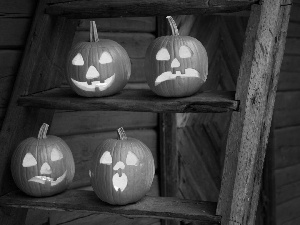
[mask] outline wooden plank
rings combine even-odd
[[[221,191],[218,204],[217,214],[222,216],[222,223],[227,224],[254,224],[256,211],[260,189],[261,177],[265,153],[266,143],[267,143],[276,91],[278,77],[284,49],[285,39],[289,16],[290,6],[281,6],[281,1],[268,0],[261,3],[261,7],[253,6],[246,34],[246,39],[242,58],[239,78],[237,87],[236,98],[240,100],[241,107],[239,112],[233,112],[227,145],[223,174]]]
[[[297,198],[300,197],[300,180],[295,182],[294,182],[284,185],[280,187],[276,188],[276,202],[277,206],[281,204]]]
[[[278,85],[278,91],[293,91],[300,90],[300,73],[298,72],[281,72],[280,75],[280,77]]]
[[[1,78],[0,79],[0,108],[6,108],[8,104],[12,88],[15,80],[15,76],[9,76]]]
[[[290,20],[293,22],[298,22],[300,21],[300,17],[299,13],[300,5],[298,1],[298,3],[294,0],[293,1],[293,7],[292,7]]]
[[[0,64],[0,69],[1,73],[0,74],[0,78],[2,78],[8,76],[15,76],[17,73],[21,59],[22,53],[22,51],[18,50],[0,50],[0,59],[1,57]]]
[[[28,41],[24,53],[27,57],[24,57],[20,67],[7,111],[6,116],[1,129],[0,138],[1,145],[0,150],[0,156],[1,160],[0,167],[0,196],[16,188],[10,173],[10,159],[14,149],[19,142],[37,132],[42,122],[51,123],[51,121],[54,110],[27,109],[17,106],[16,102],[20,95],[27,94],[45,89],[56,87],[60,82],[60,78],[51,75],[60,75],[62,71],[61,69],[64,64],[64,60],[63,56],[66,54],[66,50],[70,47],[70,40],[74,33],[76,28],[76,24],[69,20],[62,18],[52,20],[49,16],[44,14],[45,5],[45,1],[40,1],[39,5],[36,11],[36,16],[32,24],[32,28],[28,37]],[[14,212],[6,214],[1,214],[1,219],[6,225],[23,223],[27,210],[14,210]],[[57,23],[57,26],[52,26]]]
[[[300,109],[300,100],[299,102],[300,95],[300,91],[288,91],[284,92],[278,92],[276,98],[275,110],[293,110]]]
[[[157,114],[153,113],[141,112],[123,112],[105,111],[101,112],[95,111],[74,112],[62,111],[57,111],[54,116],[50,129],[49,134],[58,135],[72,135],[82,133],[94,133],[114,130],[120,126],[124,127],[125,130],[131,129],[154,128],[158,126],[158,121]]]
[[[10,48],[23,47],[23,46],[26,42],[31,23],[31,19],[27,18],[1,18],[0,21],[0,28],[1,32],[0,41],[0,48]]]
[[[48,3],[50,4],[46,11],[48,13],[52,15],[58,15],[73,18],[84,18],[107,17],[149,16],[168,15],[184,15],[201,13],[206,14],[228,12],[241,11],[248,8],[258,0],[250,0],[246,2],[230,2],[222,0],[214,0],[212,3],[205,0],[192,0],[184,2],[177,0],[171,2],[158,0],[153,1],[143,0],[131,0],[125,2],[121,0],[112,0],[108,2],[103,0],[81,1],[75,0],[71,1],[61,0],[49,0]]]
[[[156,37],[152,34],[148,33],[134,33],[102,32],[98,32],[99,38],[106,39],[110,39],[115,41],[122,45],[127,52],[130,58],[139,59],[144,58],[148,46],[155,38]],[[77,32],[74,38],[73,45],[81,41],[89,41],[89,32],[80,31],[78,32]]]
[[[27,196],[20,191],[14,191],[0,198],[0,205],[21,208],[19,207],[42,209],[64,211],[82,211],[98,213],[103,213],[116,214],[131,217],[167,218],[190,221],[194,221],[196,220],[208,224],[220,224],[220,217],[215,215],[215,208],[216,204],[211,202],[202,202],[190,200],[183,200],[171,197],[157,197],[147,196],[135,204],[131,204],[123,206],[112,206],[105,203],[98,199],[94,192],[89,191],[69,190],[53,197],[41,198],[35,198]],[[79,203],[85,203],[83,204],[77,204]]]
[[[291,21],[290,20],[288,31],[287,36],[293,38],[299,38],[300,36],[300,27],[299,23]],[[299,9],[300,11],[300,6]]]
[[[116,215],[100,214],[80,212],[68,212],[50,211],[50,214],[49,219],[51,222],[51,224],[75,225],[86,225],[84,224],[93,225],[105,224],[122,225],[159,225],[159,219],[147,218],[129,218],[122,216]],[[34,224],[32,225],[36,225],[38,224]]]
[[[52,211],[33,209],[29,209],[28,212],[25,225],[43,225],[49,221],[51,225],[52,224],[80,225],[88,224],[91,225],[103,224],[126,225],[132,225],[149,224],[158,223],[160,224],[158,219],[140,218],[131,219],[133,218],[127,218],[123,216],[115,215],[80,212],[76,211],[77,212],[68,212]],[[147,194],[147,196],[159,196],[159,184],[158,177],[154,176],[153,182],[151,188]],[[80,190],[93,191],[93,188],[90,186],[80,188],[76,190]]]
[[[90,23],[88,22],[93,19],[96,23],[98,31],[103,32],[103,31],[110,32],[114,31],[115,32],[155,32],[156,30],[156,18],[154,17],[129,17],[127,18],[96,18],[88,20],[89,19],[84,19],[80,20],[80,24],[78,26],[77,30],[83,31],[82,30],[88,31],[90,27]]]
[[[299,215],[300,199],[299,197],[292,200],[281,204],[277,206],[276,211],[277,217],[276,215],[277,221],[275,221],[279,224],[287,224],[284,222],[290,222],[294,219],[296,219],[300,216]],[[295,223],[293,224],[297,224],[299,223]]]
[[[42,108],[87,111],[99,110],[128,111],[163,112],[223,112],[231,110],[237,110],[238,106],[238,102],[233,99],[233,92],[225,92],[219,91],[209,92],[209,91],[196,94],[190,97],[182,98],[164,98],[156,95],[149,90],[128,90],[126,89],[115,95],[103,98],[84,98],[80,97],[68,87],[63,88],[57,88],[37,94],[20,97],[18,103],[22,106],[38,107]]]
[[[90,181],[89,175],[89,171],[90,161],[96,147],[104,141],[104,140],[112,138],[117,139],[117,132],[100,132],[102,133],[87,134],[83,134],[68,136],[62,136],[63,140],[65,140],[68,145],[72,151],[75,163],[75,169],[76,171],[71,188],[80,187],[88,185]],[[136,138],[142,141],[151,151],[155,161],[155,165],[157,169],[157,151],[158,147],[157,138],[157,132],[151,129],[147,130],[127,130],[126,132],[128,137]]]
[[[8,17],[31,17],[34,12],[35,8],[36,10],[37,0],[3,0],[0,2],[1,14],[0,19],[1,17],[3,18],[7,14]]]
[[[176,117],[174,113],[162,113],[159,115],[160,145],[160,173],[161,181],[160,179],[161,185],[160,183],[161,189],[161,195],[171,197],[177,196],[178,190],[178,155],[176,139]]]
[[[279,188],[285,185],[300,181],[300,173],[299,175],[300,164],[296,164],[288,167],[277,169],[274,171],[275,179],[276,188]]]
[[[277,169],[283,169],[283,168],[299,164],[300,162],[300,145],[296,146],[290,145],[289,141],[288,143],[287,141],[285,146],[278,147],[274,146],[274,155],[275,153],[274,167]]]
[[[276,129],[274,132],[275,137],[276,137],[274,141],[275,141],[275,146],[277,149],[286,146],[300,146],[300,141],[299,136],[300,130],[300,126],[295,126],[293,127],[288,127],[280,129]]]
[[[273,118],[274,122],[274,126],[276,129],[285,128],[293,126],[299,126],[300,124],[300,116],[299,118],[300,113],[300,109],[294,109],[292,110],[274,111],[274,115]]]
[[[285,55],[283,59],[282,64],[281,72],[300,72],[300,66],[299,62],[300,60],[300,56],[290,55]]]
[[[300,39],[298,38],[293,38],[289,37],[286,39],[285,52],[283,53],[288,54],[295,55],[299,56],[300,54],[299,50],[300,48]]]

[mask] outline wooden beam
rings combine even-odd
[[[10,173],[10,159],[13,152],[16,147],[21,141],[30,136],[35,136],[39,128],[43,122],[51,123],[54,110],[32,109],[21,107],[17,105],[17,100],[20,95],[29,94],[39,91],[59,86],[61,80],[66,54],[69,49],[72,42],[72,37],[75,33],[76,25],[73,21],[62,18],[54,19],[44,13],[45,5],[45,1],[40,1],[36,13],[28,39],[23,58],[11,97],[10,101],[0,134],[0,156],[1,160],[0,165],[0,196],[16,188]],[[25,221],[26,209],[22,210],[15,210],[9,213],[5,213],[1,214],[0,221],[5,221],[5,224],[21,224]]]
[[[217,210],[217,214],[222,216],[222,224],[254,224],[257,204],[260,191],[261,176],[265,154],[265,150],[269,132],[273,109],[279,71],[282,60],[290,9],[290,5],[286,6],[281,6],[281,1],[267,0],[260,6],[253,6],[246,33],[246,38],[238,82],[236,95],[236,99],[240,101],[241,106],[239,112],[233,112],[231,122],[232,120],[227,145],[221,191]]]
[[[214,215],[216,204],[213,202],[203,202],[192,200],[188,200],[171,197],[162,197],[146,196],[136,203],[118,206],[116,205],[111,205],[101,201],[93,191],[75,190],[69,190],[54,196],[42,198],[37,198],[26,195],[20,191],[14,191],[4,196],[0,197],[0,206],[7,206],[19,208],[23,207],[27,208],[63,211],[81,211],[99,213],[105,213],[121,215],[131,218],[141,217],[154,218],[161,218],[191,221],[198,221],[204,224],[220,224],[220,216]],[[79,203],[85,203],[83,204],[77,204]]]
[[[57,88],[31,95],[23,96],[19,98],[18,103],[22,106],[36,107],[50,109],[75,110],[80,111],[93,111],[97,110],[110,111],[129,111],[152,112],[225,112],[238,109],[239,102],[234,99],[234,92],[218,91],[210,91],[204,92],[185,98],[166,98],[158,96],[150,90],[136,89],[125,89],[115,95],[102,98],[83,98],[78,95],[68,87],[63,87],[61,88]]]
[[[242,11],[248,8],[253,4],[258,2],[259,0],[239,1],[209,0],[191,0],[187,1],[177,0],[170,1],[166,0],[129,0],[125,1],[121,0],[114,0],[108,1],[98,0],[82,1],[75,0],[71,1],[61,0],[48,0],[49,7],[46,10],[47,13],[53,15],[58,15],[73,18],[85,18],[108,17],[125,17],[150,16],[173,15],[205,14]]]

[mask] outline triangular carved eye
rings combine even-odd
[[[106,52],[103,52],[99,60],[100,64],[104,64],[111,63],[112,62],[112,58],[110,54],[109,53],[105,51]]]
[[[73,65],[80,66],[84,65],[84,61],[82,55],[79,53],[73,58],[72,63]]]
[[[137,166],[139,161],[136,155],[130,151],[129,151],[126,158],[126,164],[128,165],[132,165]]]
[[[22,166],[25,167],[29,167],[37,165],[37,162],[33,155],[31,153],[27,153],[24,158],[23,161]]]
[[[55,161],[59,160],[63,158],[63,154],[58,149],[54,148],[51,152],[51,161]]]
[[[106,151],[106,153],[105,151],[100,159],[100,164],[104,164],[111,165],[112,163],[112,158],[110,152]]]
[[[186,46],[181,46],[179,50],[179,54],[180,58],[190,58],[192,56],[192,52],[190,48]]]
[[[156,60],[161,60],[159,61],[164,60],[170,60],[170,55],[167,49],[166,48],[162,48],[157,52],[156,56]]]

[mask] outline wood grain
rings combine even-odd
[[[259,192],[266,145],[268,138],[277,84],[278,76],[283,54],[286,33],[289,16],[290,6],[281,7],[281,1],[275,1],[269,0],[263,2],[261,8],[253,6],[246,34],[246,42],[245,42],[237,88],[236,96],[241,102],[240,112],[233,112],[227,145],[224,169],[223,174],[221,192],[217,210],[217,214],[222,215],[222,223],[227,224],[254,224]]]
[[[208,0],[192,0],[183,2],[179,0],[173,0],[170,4],[170,1],[162,0],[149,1],[147,0],[132,0],[124,2],[125,1],[120,0],[102,1],[104,0],[81,1],[73,0],[75,1],[55,0],[51,0],[47,2],[50,4],[46,12],[52,15],[58,15],[74,18],[112,17],[143,16],[173,15],[184,15],[201,13],[206,14],[228,12],[241,11],[248,8],[258,0],[250,0],[246,2],[237,1],[231,2],[220,0],[206,1]]]
[[[70,88],[66,87],[67,88],[57,88],[36,94],[20,97],[18,103],[22,106],[26,106],[53,109],[76,110],[82,111],[105,110],[157,112],[224,112],[238,109],[238,102],[233,99],[233,92],[214,91],[210,92],[209,91],[196,94],[190,97],[180,98],[167,98],[159,97],[149,90],[124,90],[120,93],[113,96],[102,98],[84,98],[77,95]]]
[[[188,221],[198,221],[203,222],[203,224],[220,224],[220,217],[214,215],[216,204],[209,202],[202,202],[190,200],[182,200],[177,198],[167,197],[155,197],[147,196],[135,204],[131,204],[123,206],[112,206],[99,200],[93,191],[68,190],[61,194],[52,197],[42,198],[33,198],[26,195],[19,191],[12,192],[0,198],[0,205],[21,208],[30,208],[54,210],[65,211],[83,211],[97,213],[103,213],[116,214],[132,218],[137,217],[162,218],[169,218]],[[83,204],[77,204],[79,203],[85,203]]]
[[[155,128],[157,124],[158,117],[156,113],[138,112],[131,112],[99,111],[81,111],[77,112],[61,111],[57,111],[54,116],[52,124],[50,128],[49,134],[58,135],[58,136],[63,135],[71,135],[83,133],[83,134],[90,133],[97,133],[107,131],[114,131],[118,128],[122,126],[125,130]]]
[[[110,32],[114,31],[115,32],[144,32],[151,33],[156,31],[156,18],[154,17],[127,17],[123,18],[93,18],[89,20],[87,19],[81,19],[78,28],[76,29],[82,31],[85,30],[85,31],[89,30],[89,25],[90,27],[89,21],[93,19],[96,23],[98,31],[103,32],[103,31]]]

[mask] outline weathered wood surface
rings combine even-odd
[[[289,15],[290,5],[285,6],[281,6],[281,1],[273,1],[269,0],[262,3],[261,9],[257,7],[253,7],[248,26],[246,36],[246,41],[244,49],[237,88],[236,96],[241,102],[240,112],[233,112],[227,145],[224,170],[223,174],[221,191],[218,204],[217,214],[222,216],[222,222],[225,224],[254,224],[256,210],[260,188],[261,177],[266,145],[268,137],[274,102],[278,76],[282,58]]]
[[[171,2],[159,0],[152,1],[144,0],[131,0],[125,2],[121,0],[101,1],[102,0],[84,1],[75,1],[55,0],[51,0],[47,3],[51,5],[47,8],[46,12],[52,15],[59,15],[74,18],[112,17],[145,16],[174,15],[200,14],[199,13],[205,14],[240,11],[248,8],[253,4],[259,2],[256,0],[250,0],[246,2],[217,0],[212,1],[202,0],[203,1],[195,0],[185,1],[175,0]]]
[[[173,113],[162,113],[159,115],[160,135],[160,164],[159,162],[160,167],[161,189],[161,196],[173,197],[177,196],[179,190],[178,189],[179,180],[178,179],[178,154],[176,138],[177,137],[176,128],[176,115]]]
[[[63,224],[70,225],[82,225],[86,224],[93,225],[103,224],[126,225],[159,225],[160,223],[159,219],[143,218],[128,218],[114,214],[111,215],[107,214],[102,214],[86,212],[71,212],[51,211],[35,209],[30,209],[28,212],[25,225],[42,225],[48,222],[51,225]],[[159,196],[159,180],[157,176],[155,176],[151,187],[146,196]],[[90,185],[86,187],[78,188],[77,190],[82,190],[93,191],[93,189]]]
[[[49,134],[58,135],[56,136],[65,135],[71,135],[83,133],[83,134],[90,133],[96,133],[115,130],[121,126],[126,130],[139,129],[147,129],[156,127],[158,118],[156,113],[140,112],[128,112],[102,111],[81,111],[79,112],[57,111],[54,116],[52,124],[50,128]]]
[[[19,105],[24,106],[36,107],[52,109],[77,110],[82,111],[105,110],[157,112],[224,112],[238,109],[238,102],[233,99],[233,92],[223,92],[219,91],[213,92],[209,92],[209,91],[196,94],[190,97],[180,98],[167,98],[159,97],[149,90],[124,90],[120,93],[113,96],[102,98],[83,98],[79,96],[69,88],[65,87],[66,88],[57,88],[36,94],[20,97],[18,101]]]
[[[65,211],[80,211],[116,214],[131,217],[169,218],[181,220],[193,221],[194,220],[201,221],[205,224],[215,224],[220,222],[220,217],[215,215],[215,210],[216,204],[211,202],[201,202],[190,200],[182,200],[177,198],[167,197],[159,197],[145,196],[143,199],[136,203],[123,206],[112,206],[106,203],[104,203],[98,198],[94,192],[88,191],[70,190],[52,197],[42,198],[34,198],[26,195],[19,191],[12,192],[0,198],[0,205],[21,208],[19,207],[42,209]],[[85,203],[83,204],[77,204],[79,203]]]
[[[60,85],[60,80],[61,69],[64,64],[64,58],[62,58],[70,46],[70,40],[75,31],[75,25],[72,21],[61,18],[56,20],[51,20],[48,15],[43,14],[45,2],[41,1],[37,10],[37,13],[30,32],[28,40],[28,44],[24,52],[28,56],[23,59],[15,84],[15,87],[12,93],[5,119],[3,123],[0,136],[1,145],[0,182],[1,195],[16,188],[10,174],[10,158],[17,144],[22,140],[38,131],[38,129],[42,122],[51,123],[52,116],[55,111],[51,110],[27,109],[17,106],[16,102],[19,96],[23,94],[28,94],[45,89],[52,88]],[[15,224],[15,220],[24,221],[25,210],[24,212],[8,214],[2,214],[1,219],[7,222],[5,224]],[[58,25],[56,28],[53,27],[54,23]]]
[[[89,20],[87,19],[81,19],[77,29],[79,31],[88,31],[90,27],[89,21],[93,20],[95,21],[97,26],[97,30],[100,32],[106,31],[107,32],[123,32],[121,31],[128,32],[145,32],[147,33],[156,32],[156,17],[128,17],[124,18],[94,18]]]
[[[131,33],[111,32],[98,32],[99,38],[101,42],[101,39],[110,39],[115,41],[122,45],[127,52],[130,58],[138,59],[139,58],[144,58],[145,56],[146,50],[148,46],[155,38],[154,34],[148,33]],[[89,32],[87,32],[79,31],[74,38],[73,44],[75,44],[79,42],[80,41],[89,41]]]

